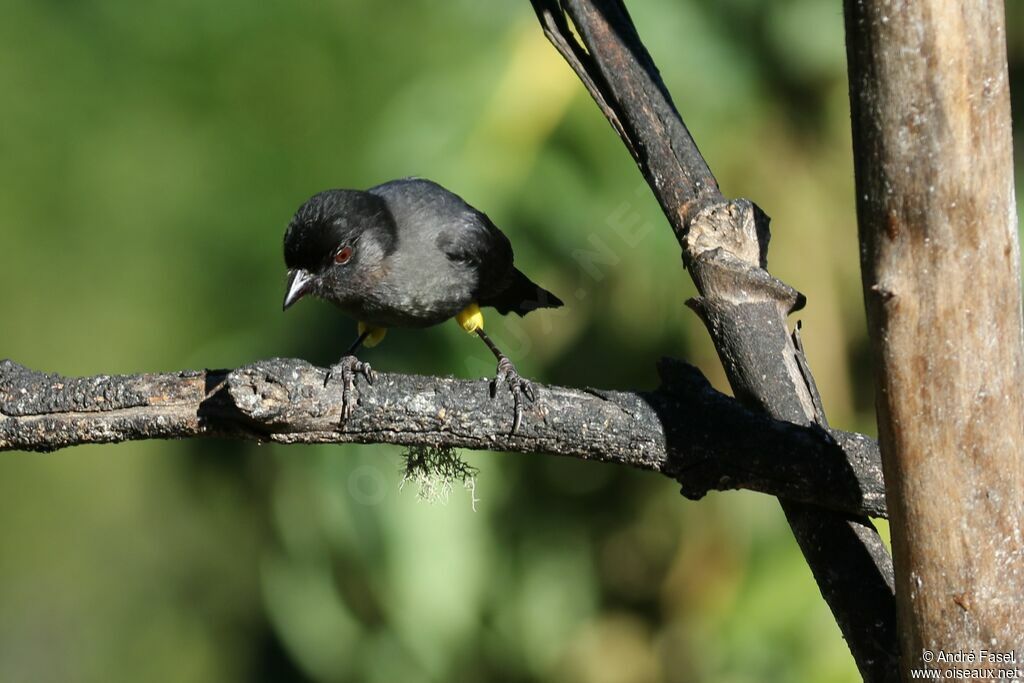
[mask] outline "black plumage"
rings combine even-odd
[[[284,253],[289,277],[284,309],[308,294],[330,301],[360,322],[361,335],[342,361],[347,386],[351,387],[354,369],[370,376],[369,368],[352,355],[364,341],[375,345],[389,327],[426,327],[456,317],[465,329],[481,337],[499,360],[499,378],[507,382],[514,396],[516,410],[513,428],[519,427],[522,394],[532,398],[533,390],[485,333],[478,307],[492,307],[501,314],[515,313],[521,316],[538,309],[562,306],[560,298],[533,282],[515,267],[511,242],[487,216],[450,191],[427,179],[409,178],[385,183],[366,190],[330,190],[313,195],[296,213],[285,232]]]

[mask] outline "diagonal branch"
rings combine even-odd
[[[545,34],[574,70],[633,156],[680,239],[685,232],[688,216],[707,203],[723,200],[717,182],[676,109],[623,4],[617,1],[580,2],[553,0],[531,0]]]
[[[635,159],[639,160],[639,151],[632,146],[631,137],[623,126],[618,113],[611,102],[605,99],[603,92],[604,85],[599,85],[598,81],[601,77],[594,62],[584,48],[573,35],[564,12],[556,0],[542,0],[532,2],[545,35],[575,72],[600,109],[624,142]]]
[[[701,295],[689,303],[704,322],[714,342],[736,396],[747,405],[780,420],[826,428],[805,358],[788,331],[787,316],[803,306],[805,297],[767,272],[768,218],[755,204],[746,200],[726,200],[687,129],[621,0],[531,0],[547,32],[561,31],[552,43],[565,56],[567,43],[576,59],[567,58],[592,93],[600,106],[629,149],[658,200],[683,249],[683,259]],[[896,633],[892,559],[868,518],[841,515],[783,499],[782,506],[796,538],[866,681],[887,681],[896,679]],[[566,17],[564,28],[554,20],[555,16]]]
[[[325,371],[300,360],[273,359],[234,370],[72,378],[38,372],[9,361],[0,361],[0,451],[17,449],[47,451],[74,445],[160,438],[224,437],[285,443],[378,443],[546,453],[610,462],[662,473],[678,480],[686,496],[698,499],[710,490],[751,489],[856,514],[885,515],[881,465],[876,444],[868,437],[779,422],[745,409],[739,402],[714,390],[695,368],[666,358],[658,367],[664,383],[657,391],[635,393],[542,386],[538,402],[528,405],[520,431],[509,435],[510,400],[503,394],[492,400],[487,382],[380,373],[374,385],[361,388],[358,408],[344,426],[339,424],[340,384],[324,384]]]

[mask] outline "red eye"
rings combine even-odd
[[[348,262],[352,256],[353,250],[350,246],[344,246],[337,251],[334,257],[335,263],[340,264],[344,264]]]

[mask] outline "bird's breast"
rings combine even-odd
[[[440,323],[451,318],[473,301],[477,280],[474,273],[460,264],[454,264],[446,259],[416,258],[410,256],[390,259],[387,266],[368,273],[358,287],[359,296],[342,308],[351,308],[350,313],[364,322],[387,327],[424,327]]]

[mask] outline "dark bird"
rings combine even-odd
[[[514,264],[511,243],[487,216],[450,191],[427,179],[408,178],[385,183],[366,190],[329,190],[316,194],[298,209],[284,235],[284,254],[289,276],[283,306],[285,310],[307,294],[327,300],[358,321],[358,337],[328,376],[339,372],[343,381],[342,419],[348,419],[355,404],[355,378],[360,373],[372,385],[374,375],[370,366],[354,357],[360,346],[374,347],[391,327],[429,327],[454,317],[467,332],[478,335],[497,358],[497,374],[490,388],[493,397],[498,382],[505,382],[512,394],[514,405],[512,433],[521,423],[523,396],[535,401],[535,391],[485,332],[481,307],[492,307],[503,315],[513,312],[521,316],[535,309],[561,307],[562,301],[527,278]]]

